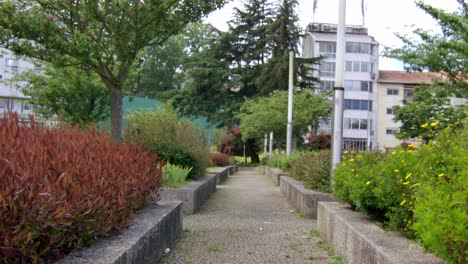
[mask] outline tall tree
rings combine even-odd
[[[219,31],[211,25],[198,22],[189,24],[178,34],[171,37],[160,46],[154,46],[145,48],[142,53],[137,73],[132,76],[137,84],[137,89],[134,93],[164,100],[168,99],[176,94],[182,87],[185,80],[184,75],[188,68],[189,58],[209,48],[213,40],[219,37]]]
[[[110,93],[111,117],[111,130],[113,138],[118,142],[122,142],[123,133],[122,128],[123,89],[128,85],[128,76],[140,51],[147,46],[160,45],[171,36],[176,34],[187,24],[199,19],[224,4],[226,0],[129,0],[109,1],[105,0],[85,1],[54,1],[32,0],[5,0],[0,2],[0,42],[7,48],[18,54],[64,65],[72,65],[96,72],[104,82]]]
[[[43,71],[39,73],[32,70],[23,72],[16,78],[26,82],[25,86],[21,87],[24,94],[31,96],[31,103],[39,106],[39,113],[47,117],[56,116],[60,115],[64,121],[72,125],[86,126],[87,124],[103,121],[109,117],[109,92],[97,74],[72,67],[59,68],[47,63]]]
[[[386,54],[387,56],[401,60],[408,71],[423,71],[440,72],[448,77],[448,81],[451,85],[446,87],[455,95],[461,97],[465,97],[468,93],[468,61],[468,3],[463,0],[457,0],[459,4],[459,10],[456,12],[449,12],[436,8],[417,0],[416,5],[436,20],[441,29],[441,33],[436,34],[420,28],[415,29],[412,36],[397,34],[397,35],[404,45],[400,48],[392,49],[386,48]]]

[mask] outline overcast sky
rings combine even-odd
[[[420,28],[436,30],[436,22],[428,15],[416,7],[413,0],[365,0],[365,25],[369,30],[369,34],[373,36],[380,44],[382,50],[383,46],[397,46],[401,45],[398,39],[394,36],[394,32],[405,32],[409,33],[411,29],[409,26],[413,25]],[[313,11],[313,4],[314,0],[299,0],[299,6],[297,10],[299,15],[301,28],[305,28],[307,24],[312,22],[333,23],[337,24],[338,0],[317,0],[317,7],[314,18]],[[226,22],[232,19],[233,7],[242,7],[242,0],[233,0],[222,9],[210,14],[210,16],[205,20],[221,30],[227,30],[227,26]],[[362,25],[363,22],[361,8],[361,0],[347,0],[347,12],[346,23],[353,25]],[[425,2],[439,8],[454,11],[458,8],[457,0],[425,0]],[[380,58],[380,69],[385,70],[402,70],[402,65],[398,61]],[[272,0],[274,4],[280,0]]]

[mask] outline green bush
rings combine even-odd
[[[318,191],[325,192],[330,192],[330,159],[331,161],[330,151],[318,151],[312,152],[295,152],[289,159],[287,173],[292,177],[303,182],[306,188]]]
[[[142,110],[131,112],[127,117],[129,132],[129,139],[134,140],[140,138],[146,142],[150,149],[162,159],[170,163],[183,167],[193,167],[187,178],[193,179],[197,179],[203,176],[207,167],[210,163],[210,158],[208,155],[208,147],[205,139],[200,129],[196,127],[188,120],[179,120],[176,114],[171,110],[170,106],[166,106],[166,110],[160,109],[156,111],[146,110]]]
[[[162,172],[163,180],[163,186],[166,187],[173,188],[177,188],[181,186],[186,181],[187,177],[193,168],[191,167],[186,168],[168,163],[163,167]]]
[[[359,209],[376,217],[384,222],[385,226],[393,230],[398,230],[410,237],[421,241],[424,246],[451,263],[461,263],[467,259],[468,239],[468,214],[467,197],[468,175],[468,136],[466,128],[458,132],[453,132],[449,127],[433,141],[423,146],[418,150],[400,148],[390,153],[368,153],[346,154],[335,172],[335,193],[341,200],[349,203]]]

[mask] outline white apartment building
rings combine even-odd
[[[346,26],[346,30],[345,39],[346,43],[345,56],[345,71],[344,75],[345,83],[345,93],[343,129],[343,145],[344,149],[356,149],[361,150],[372,149],[377,146],[377,87],[379,54],[378,56],[379,46],[373,37],[368,35],[367,28],[360,26]],[[306,58],[324,56],[325,58],[321,65],[318,74],[321,80],[320,90],[332,90],[334,86],[336,53],[336,44],[337,24],[312,23],[307,26],[306,33],[303,39],[303,47],[302,56]],[[331,133],[331,124],[330,120],[324,120],[319,127],[319,132]]]
[[[29,102],[29,97],[24,95],[17,86],[18,82],[12,83],[11,80],[15,75],[27,69],[35,69],[35,67],[30,61],[16,56],[9,50],[0,48],[0,114],[6,111],[11,111],[16,112],[21,115],[26,115],[33,112],[33,106]]]

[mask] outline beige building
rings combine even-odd
[[[394,148],[404,142],[412,143],[412,140],[400,140],[395,137],[399,130],[401,123],[393,121],[394,115],[394,106],[403,104],[403,100],[411,100],[415,87],[422,83],[431,83],[436,78],[441,76],[434,73],[422,72],[411,72],[411,73],[399,71],[379,71],[378,89],[378,105],[378,119],[377,134],[378,148],[383,149]]]

